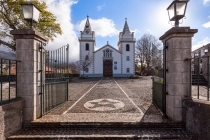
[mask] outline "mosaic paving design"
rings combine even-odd
[[[105,113],[141,113],[131,102],[125,94],[115,82],[112,78],[105,78],[102,80],[89,92],[74,106],[67,112],[70,113],[97,113],[98,111],[102,111]]]
[[[84,107],[87,109],[97,111],[107,111],[116,110],[124,107],[125,105],[124,103],[118,100],[108,99],[97,99],[95,100],[89,101],[84,104]]]

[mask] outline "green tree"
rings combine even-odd
[[[28,22],[24,20],[20,4],[27,3],[27,0],[0,0],[0,44],[10,48],[15,51],[16,50],[16,46],[15,41],[10,33],[11,30],[14,30],[26,28],[30,28]],[[42,33],[46,36],[51,40],[53,41],[53,38],[58,34],[62,34],[62,31],[59,23],[56,23],[56,18],[51,12],[47,11],[47,6],[45,2],[43,1],[39,2],[39,0],[31,0],[41,11],[40,16],[39,23],[34,23],[34,28]]]

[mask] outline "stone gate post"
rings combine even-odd
[[[21,29],[17,30],[14,30],[10,32],[14,37],[16,41],[16,59],[21,61],[22,62],[18,62],[17,77],[17,96],[25,100],[23,116],[23,121],[28,122],[26,121],[31,121],[35,120],[41,116],[41,95],[39,94],[40,90],[40,62],[40,58],[41,52],[39,51],[40,43],[41,42],[46,42],[49,40],[45,37],[39,32],[33,29]]]
[[[186,60],[191,58],[191,54],[192,38],[194,35],[199,30],[195,29],[190,29],[190,27],[174,27],[169,30],[162,36],[160,38],[164,43],[166,40],[166,46],[169,46],[166,50],[166,69],[169,71],[166,71],[166,115],[171,119],[177,121],[182,121],[182,100],[185,98],[190,98],[191,93],[191,77],[190,60]]]

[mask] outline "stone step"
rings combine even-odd
[[[192,139],[194,140],[198,139],[198,136],[192,134],[182,128],[171,128],[163,129],[161,130],[152,128],[148,129],[138,128],[89,128],[57,128],[51,129],[53,128],[49,128],[35,129],[32,128],[28,129],[23,129],[18,132],[14,135],[6,139],[9,140],[39,140],[61,140],[65,139],[76,140],[132,140],[153,139],[177,139],[188,140]]]
[[[203,75],[192,75],[192,85],[197,85],[199,82],[199,85],[203,85],[204,86],[208,84],[207,80],[205,79]]]
[[[89,122],[32,122],[28,123],[23,123],[23,127],[24,129],[35,128],[145,128],[150,128],[161,129],[172,128],[176,129],[177,128],[185,128],[185,124],[181,122],[163,122],[159,123],[141,122],[134,123],[126,122]]]

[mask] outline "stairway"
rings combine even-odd
[[[208,85],[208,83],[206,79],[205,79],[203,75],[192,75],[192,85],[199,85],[197,84],[204,86]]]
[[[187,140],[194,139],[192,140],[198,139],[198,136],[194,135],[189,132],[185,130],[185,125],[182,123],[173,122],[165,123],[112,123],[108,122],[100,123],[90,123],[86,122],[82,123],[83,122],[75,123],[64,123],[60,122],[52,123],[45,122],[43,123],[38,122],[34,123],[23,124],[23,129],[6,139],[9,140],[40,140],[57,140],[57,139],[61,140],[65,139],[76,140],[114,140],[131,140],[154,139],[183,139]]]

